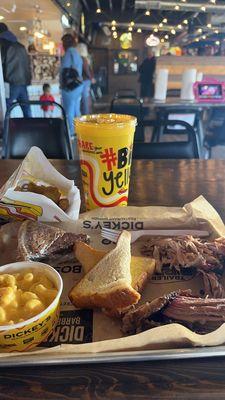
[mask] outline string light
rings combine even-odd
[[[216,45],[220,45],[220,41],[218,39],[215,43]]]
[[[199,42],[199,38],[197,38],[196,37],[195,42]]]
[[[154,32],[158,32],[160,30],[158,28],[154,28]]]
[[[162,37],[161,42],[162,43],[166,42],[165,41]]]
[[[201,6],[201,9],[204,13],[206,11],[206,7],[205,6]]]
[[[101,8],[97,8],[96,11],[97,14],[100,14],[102,12]]]
[[[137,33],[142,33],[142,29],[140,28],[138,28],[137,31]]]
[[[24,26],[22,26],[18,29],[21,31],[26,31],[28,29]]]
[[[116,39],[117,39],[118,35],[116,31],[114,31],[113,34],[113,38]]]
[[[131,21],[130,24],[132,26],[136,25],[135,24],[134,21]]]
[[[4,16],[0,15],[0,20],[3,20],[4,18]]]
[[[184,22],[183,23],[187,25],[188,24],[188,20],[186,19],[182,21]]]
[[[210,0],[210,3],[215,4],[216,4],[216,0]]]
[[[198,30],[198,33],[202,33],[202,28],[198,28],[197,32]]]
[[[114,26],[116,25],[116,21],[114,20],[112,20],[111,25]]]
[[[214,32],[215,34],[219,34],[219,30],[215,30]]]
[[[180,8],[179,4],[178,6],[177,4],[174,8],[175,10],[179,10]]]
[[[115,25],[114,27],[113,25],[111,28],[112,31],[115,31],[116,29]]]
[[[150,16],[150,10],[146,10],[145,13],[146,16]]]
[[[206,35],[203,35],[202,38],[204,41],[206,39]]]
[[[133,27],[131,26],[129,26],[128,31],[131,32],[133,31]]]
[[[68,1],[66,4],[67,7],[70,7],[71,5],[70,1],[69,3]]]
[[[207,26],[208,28],[212,28],[212,24],[210,23],[208,23]]]
[[[170,30],[171,34],[175,35],[176,34],[176,30],[175,29],[171,29],[171,32]]]
[[[178,29],[182,29],[183,28],[181,24],[178,24],[177,27]]]
[[[169,39],[169,35],[167,34],[164,36],[167,41]]]
[[[165,23],[169,22],[168,21],[167,18],[164,18],[162,22]]]
[[[187,1],[185,0],[180,0],[184,3]]]
[[[163,27],[163,23],[161,22],[159,25],[160,29],[161,28]]]

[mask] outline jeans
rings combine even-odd
[[[71,91],[68,91],[62,90],[62,98],[63,106],[65,110],[67,116],[69,127],[70,135],[74,137],[74,119],[75,117],[79,117],[81,114],[80,107],[81,99],[83,88],[83,83],[75,89]]]
[[[91,80],[84,80],[83,83],[82,101],[82,113],[86,115],[89,114],[90,114],[90,94]]]
[[[20,102],[21,101],[29,101],[29,99],[26,85],[14,85],[10,84],[10,96],[7,100],[7,108],[9,108],[13,103],[16,100]],[[23,112],[24,118],[32,118],[30,105],[21,105],[22,110]]]

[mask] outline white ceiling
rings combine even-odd
[[[21,26],[25,26],[29,29],[32,25],[32,22],[36,17],[43,21],[43,28],[49,31],[53,40],[59,41],[62,35],[61,16],[61,12],[51,0],[0,0],[0,15],[5,17],[1,22],[6,23],[13,32],[17,35],[20,40],[25,41],[26,37],[26,33],[20,31],[19,28]]]

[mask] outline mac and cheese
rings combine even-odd
[[[56,288],[49,278],[41,273],[31,269],[19,273],[7,274],[0,274],[0,325],[6,325],[21,322],[33,317],[46,309],[50,305],[57,295],[57,290]]]

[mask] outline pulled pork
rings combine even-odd
[[[122,323],[122,331],[127,334],[134,334],[161,325],[175,322],[180,323],[199,333],[206,333],[214,330],[220,326],[225,320],[225,299],[200,298],[192,296],[190,291],[181,291],[179,290],[153,300],[152,302],[137,306],[135,308],[131,309],[123,316]]]
[[[222,237],[211,242],[205,242],[201,239],[190,236],[184,237],[153,237],[147,240],[142,249],[142,254],[155,259],[156,263],[156,271],[160,273],[163,265],[166,265],[180,269],[180,267],[196,267],[206,272],[222,270],[225,259],[225,238]]]

